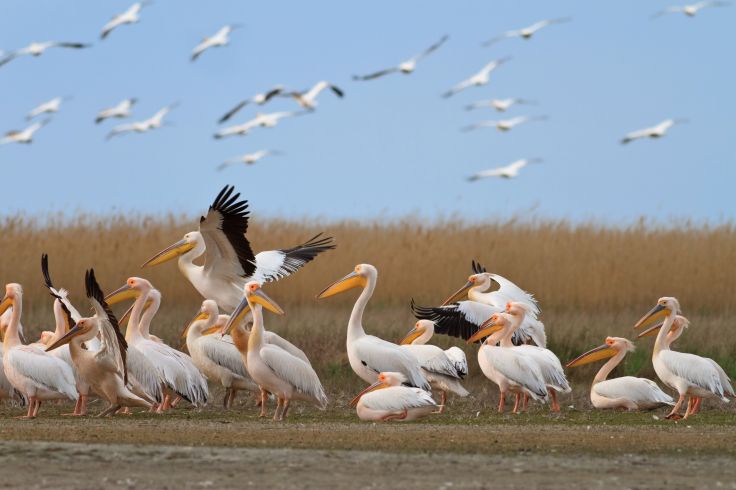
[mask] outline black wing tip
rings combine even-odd
[[[50,277],[48,261],[48,254],[42,252],[41,263],[42,271],[46,287],[50,289],[54,287]]]
[[[475,274],[483,273],[487,272],[487,269],[478,262],[476,260],[472,260],[472,266],[471,264],[472,269]]]

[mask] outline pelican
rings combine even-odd
[[[352,310],[347,329],[347,350],[349,362],[353,370],[361,379],[370,384],[376,382],[378,374],[382,372],[398,372],[403,374],[412,386],[429,391],[430,386],[421,369],[419,361],[411,353],[397,345],[365,333],[362,323],[363,312],[374,291],[377,281],[378,270],[370,264],[358,264],[351,273],[336,281],[318,294],[317,299],[326,298],[356,288],[361,288],[362,291]]]
[[[231,32],[239,26],[235,24],[230,25],[226,25],[217,31],[213,36],[204,38],[194,49],[191,56],[191,61],[193,62],[207,50],[216,47],[225,46],[229,44],[229,36]]]
[[[401,347],[406,349],[419,360],[425,376],[432,388],[440,391],[441,397],[439,412],[443,413],[446,402],[448,391],[465,398],[470,393],[459,383],[468,373],[467,359],[464,352],[457,347],[452,347],[446,350],[436,346],[427,344],[434,332],[434,322],[430,320],[418,320],[414,326],[400,342]]]
[[[68,42],[48,41],[46,42],[33,42],[26,47],[9,53],[0,62],[0,66],[4,65],[18,57],[25,55],[30,55],[36,57],[40,56],[48,49],[57,47],[62,48],[81,49],[90,47],[92,45],[88,44],[75,42]]]
[[[627,144],[638,139],[649,138],[656,139],[665,136],[669,128],[670,128],[677,123],[687,122],[683,119],[667,119],[654,126],[631,132],[625,135],[625,137],[621,140],[621,144]]]
[[[507,132],[517,126],[528,122],[539,121],[543,121],[548,118],[545,116],[518,116],[513,118],[496,120],[487,120],[478,122],[461,128],[462,131],[467,132],[482,128],[494,128],[501,132]]]
[[[243,100],[221,117],[217,122],[221,124],[225,122],[231,118],[249,103],[254,103],[258,105],[263,105],[269,101],[274,97],[283,94],[285,89],[282,85],[278,85],[265,92],[257,94],[248,99]]]
[[[3,340],[12,309],[7,309],[0,319],[0,401],[5,400],[9,400],[23,404],[27,403],[24,396],[12,385],[5,374],[5,371],[3,367]]]
[[[254,280],[244,285],[244,298],[233,313],[223,332],[227,332],[242,320],[246,312],[251,311],[253,318],[253,326],[248,341],[245,363],[250,377],[261,387],[262,404],[265,405],[266,397],[264,392],[273,393],[278,400],[273,420],[280,421],[286,417],[292,400],[308,401],[324,411],[327,404],[327,397],[316,373],[311,365],[279,348],[266,343],[264,337],[263,308],[280,315],[286,314],[281,308],[261,290],[260,284]]]
[[[571,19],[569,16],[564,18],[560,18],[543,20],[526,27],[516,30],[507,31],[501,35],[490,39],[481,44],[486,47],[490,46],[506,38],[518,37],[529,40],[539,30],[550,25],[569,22]]]
[[[95,119],[95,123],[98,124],[110,118],[125,118],[130,116],[132,107],[137,102],[137,98],[129,98],[121,101],[116,105],[102,110],[98,113]]]
[[[12,307],[12,313],[3,340],[3,365],[5,374],[11,385],[28,400],[28,412],[24,418],[35,418],[38,414],[42,402],[49,400],[68,399],[74,401],[78,399],[73,372],[70,366],[60,359],[46,353],[40,348],[23,345],[19,335],[19,325],[22,312],[22,301],[23,291],[21,286],[16,283],[8,283],[6,287],[6,295],[0,303],[0,315]]]
[[[122,25],[138,23],[140,19],[140,12],[143,6],[149,5],[152,2],[145,1],[135,3],[124,12],[120,14],[115,15],[108,23],[103,26],[100,36],[101,39],[105,39],[111,32]]]
[[[62,102],[71,98],[72,97],[56,97],[41,104],[29,112],[26,117],[27,120],[30,120],[41,114],[49,114],[58,112],[61,106]]]
[[[515,105],[536,105],[536,102],[525,99],[517,98],[506,98],[502,99],[480,100],[466,106],[465,110],[472,110],[484,108],[491,108],[498,112],[505,112]]]
[[[238,201],[240,194],[234,194],[234,186],[225,186],[216,197],[206,216],[200,217],[199,230],[186,233],[182,239],[163,250],[144,263],[142,267],[155,266],[177,257],[179,269],[205,299],[213,299],[225,311],[230,312],[241,302],[243,285],[251,279],[261,283],[274,281],[294,273],[321,253],[335,248],[331,237],[322,238],[318,235],[304,243],[290,248],[260,252],[254,255],[249,242],[245,236],[249,221],[248,201]],[[193,261],[204,254],[204,265],[195,265]]]
[[[674,401],[671,396],[663,392],[655,382],[648,379],[626,376],[608,380],[607,378],[614,368],[619,365],[627,353],[635,350],[634,344],[627,339],[618,337],[607,337],[604,344],[593,349],[579,356],[568,363],[566,367],[575,367],[605,359],[610,358],[601,368],[594,378],[591,386],[590,397],[592,405],[598,409],[650,410],[666,405],[674,406]]]
[[[473,182],[482,179],[492,177],[497,177],[505,179],[509,179],[517,177],[521,169],[532,163],[538,163],[543,161],[539,158],[531,158],[529,159],[519,159],[507,165],[490,169],[480,171],[473,175],[469,176],[466,180]]]
[[[162,127],[164,124],[164,117],[179,104],[172,104],[161,109],[148,119],[127,124],[124,124],[113,127],[107,136],[107,140],[118,135],[130,132],[134,132],[141,133]]]
[[[688,17],[694,17],[701,9],[712,7],[722,7],[731,5],[730,2],[716,1],[703,1],[693,4],[667,7],[667,8],[652,15],[651,18],[654,19],[670,13],[681,13]]]
[[[438,41],[420,53],[409,59],[404,61],[393,67],[381,70],[370,74],[360,76],[354,75],[353,80],[366,81],[376,79],[392,73],[399,72],[407,75],[413,73],[416,68],[416,63],[436,50],[449,39],[448,38],[447,34]]]
[[[457,84],[451,89],[443,94],[443,97],[448,98],[472,86],[483,86],[489,83],[490,79],[490,74],[500,66],[511,59],[509,56],[504,58],[492,61],[485,65],[480,71],[469,78]]]
[[[237,348],[232,342],[228,342],[216,335],[209,335],[221,329],[222,325],[218,325],[219,311],[217,304],[211,300],[205,300],[202,304],[199,312],[189,324],[182,335],[186,338],[186,345],[194,363],[205,375],[210,381],[217,382],[225,388],[225,396],[223,402],[224,408],[230,408],[238,390],[245,390],[259,393],[259,387],[249,376],[242,358]]]
[[[388,421],[392,420],[411,421],[427,416],[436,411],[442,412],[442,405],[438,406],[429,393],[419,388],[404,386],[408,379],[402,373],[394,372],[383,372],[378,374],[377,381],[358,394],[351,402],[351,406],[355,406],[359,419],[366,421]]]
[[[315,109],[318,105],[316,99],[319,94],[325,89],[329,88],[336,96],[340,98],[344,97],[344,92],[336,86],[326,81],[320,81],[314,85],[311,89],[301,92],[291,92],[290,94],[302,108],[310,111]]]
[[[734,390],[726,374],[713,360],[687,353],[683,353],[671,350],[666,339],[678,315],[681,311],[679,301],[672,297],[662,297],[658,301],[656,306],[637,322],[634,328],[641,328],[647,326],[658,319],[666,318],[656,337],[653,351],[652,360],[655,371],[662,382],[678,392],[679,398],[667,418],[680,419],[679,411],[687,395],[695,399],[700,398],[717,398],[729,403],[729,397],[734,397]],[[689,403],[684,418],[687,419],[692,413],[694,403]]]
[[[0,145],[10,143],[14,143],[29,144],[33,142],[33,137],[36,132],[47,124],[51,120],[47,119],[42,121],[34,123],[22,130],[14,130],[7,132],[3,138],[0,138]]]
[[[262,149],[257,151],[253,153],[245,154],[241,156],[232,158],[227,160],[218,166],[217,170],[221,171],[231,165],[241,163],[248,165],[253,165],[261,159],[266,156],[273,155],[278,155],[282,153],[275,150]]]
[[[221,139],[228,136],[239,135],[246,135],[253,129],[257,127],[271,128],[277,126],[278,122],[284,118],[298,116],[303,114],[303,112],[283,111],[282,112],[266,113],[257,113],[256,117],[242,124],[232,126],[222,129],[214,134],[214,139]]]

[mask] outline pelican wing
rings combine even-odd
[[[418,388],[401,386],[393,386],[371,392],[361,397],[361,403],[366,407],[370,409],[393,412],[400,411],[410,408],[416,408],[428,406],[438,406],[428,392]]]
[[[436,50],[440,47],[446,42],[449,37],[448,35],[444,35],[441,39],[432,45],[422,52],[413,57],[411,60],[418,61],[423,58],[430,54]]]
[[[92,304],[99,322],[99,326],[101,345],[96,355],[97,359],[107,361],[121,375],[126,383],[128,377],[126,363],[127,342],[121,332],[116,318],[109,306],[104,299],[105,296],[95,278],[94,269],[90,269],[86,275],[86,293]]]
[[[394,72],[398,71],[398,67],[392,67],[378,71],[365,75],[354,75],[353,78],[354,80],[367,81],[371,80],[376,79]]]
[[[72,368],[62,360],[46,353],[37,347],[21,345],[13,348],[3,354],[6,359],[12,365],[13,369],[40,386],[51,391],[62,393],[70,399],[75,401],[78,397]]]
[[[548,349],[529,345],[520,345],[514,348],[523,354],[528,356],[538,364],[546,385],[554,388],[559,391],[566,392],[572,391],[566,377],[560,361],[554,353]]]
[[[248,104],[249,100],[243,100],[234,107],[227,112],[218,120],[218,123],[223,123],[227,121],[231,118],[244,107]]]
[[[467,359],[464,351],[458,347],[454,346],[444,351],[446,354],[453,362],[460,378],[464,378],[468,374],[469,370]]]
[[[275,333],[270,331],[265,331],[264,340],[267,344],[270,344],[280,348],[292,355],[311,365],[311,362],[303,351],[287,340]]]
[[[494,347],[483,349],[479,352],[483,353],[492,364],[495,370],[510,380],[526,389],[533,398],[538,399],[545,399],[547,395],[547,389],[540,369],[534,361],[520,353],[511,349]]]
[[[519,287],[510,280],[497,274],[491,274],[490,276],[492,280],[499,284],[499,293],[504,296],[510,301],[525,303],[531,307],[531,312],[536,317],[540,312],[540,311],[537,301],[532,294],[529,293]],[[523,167],[527,164],[527,160],[520,160],[509,165],[509,169],[512,167],[517,170]]]
[[[456,378],[460,378],[454,362],[450,359],[442,349],[436,346],[427,344],[421,345],[401,345],[400,348],[408,351],[418,360],[421,367],[426,371],[433,373],[440,374]]]
[[[326,237],[322,238],[320,233],[303,243],[292,248],[260,252],[256,255],[252,264],[256,268],[251,278],[261,283],[278,280],[295,272],[315,258],[318,254],[335,248],[332,237]]]
[[[320,408],[325,408],[327,403],[327,397],[320,381],[314,369],[307,363],[278,347],[267,344],[260,349],[260,354],[265,363],[272,369],[277,376],[295,387],[296,390],[303,394],[314,397],[318,401]]]
[[[434,307],[426,307],[418,306],[412,301],[411,307],[417,319],[427,319],[435,322],[435,331],[440,334],[462,338],[466,340],[472,336],[484,322],[494,314],[504,311],[502,308],[471,301],[463,301],[446,306]]]
[[[698,387],[711,392],[726,401],[725,392],[726,390],[721,381],[721,377],[712,360],[692,354],[667,350],[659,352],[659,358],[666,368],[675,375]]]
[[[60,301],[62,308],[67,316],[67,328],[69,328],[81,319],[81,315],[75,307],[71,303],[68,298],[68,293],[64,288],[57,290],[53,285],[50,276],[48,265],[48,254],[42,254],[42,271],[46,287],[48,288],[52,296],[56,298]]]
[[[136,344],[154,365],[167,386],[191,403],[196,405],[205,404],[208,396],[207,381],[193,363],[190,357],[183,353],[176,350],[165,344],[146,339],[142,339]]]
[[[213,335],[202,336],[198,341],[199,347],[208,358],[215,363],[242,377],[249,378],[243,359],[240,353],[231,341],[229,342],[222,340]]]
[[[130,345],[127,350],[126,355],[126,367],[130,378],[135,379],[142,388],[151,398],[159,403],[163,401],[163,395],[161,387],[165,380],[160,374],[156,366],[134,345]]]
[[[411,385],[422,389],[429,390],[430,386],[421,371],[419,361],[410,353],[397,345],[371,335],[366,335],[353,342],[353,349],[363,365],[377,373],[384,372],[398,372],[406,376]]]
[[[637,405],[662,403],[660,404],[674,405],[674,401],[672,397],[661,390],[655,382],[648,379],[626,376],[607,380],[594,384],[591,390],[599,395],[606,398],[611,399],[625,398],[634,401]]]
[[[719,365],[713,360],[709,358],[706,358],[714,367],[718,374],[725,393],[728,396],[735,397],[736,395],[732,386],[730,377],[726,373],[720,365]]]

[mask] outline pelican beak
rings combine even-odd
[[[1,315],[7,311],[12,305],[12,299],[6,295],[0,303],[0,315]]]
[[[55,342],[46,348],[45,351],[48,352],[70,342],[72,338],[82,333],[82,327],[80,327],[78,323],[73,328],[68,331],[65,335]]]
[[[660,304],[657,304],[645,315],[634,325],[634,329],[642,328],[649,325],[653,322],[665,317],[671,312],[667,307]]]
[[[234,325],[238,324],[242,319],[251,309],[249,304],[247,298],[243,298],[243,299],[238,306],[231,315],[229,320],[221,330],[221,335],[225,335],[229,334],[232,329]]]
[[[134,289],[127,284],[110,293],[105,297],[105,301],[110,305],[116,304],[129,299],[136,299],[140,296],[140,292]]]
[[[469,344],[471,344],[482,339],[491,335],[503,329],[503,327],[491,321],[485,321],[482,325],[478,331],[465,341]]]
[[[384,382],[379,380],[375,383],[369,386],[362,391],[350,402],[350,406],[352,407],[356,406],[362,396],[372,391],[380,389],[387,388],[389,385]]]
[[[215,325],[203,331],[203,335],[210,335],[220,331],[221,327],[219,325]]]
[[[259,288],[254,291],[250,293],[249,298],[251,303],[255,303],[259,304],[268,310],[278,315],[286,315],[285,311],[273,300],[264,293],[264,292]]]
[[[658,333],[659,329],[661,329],[664,324],[664,322],[660,322],[645,330],[638,334],[637,338],[642,338],[656,335]]]
[[[399,341],[399,345],[408,345],[410,344],[419,337],[427,330],[423,327],[413,327],[407,334],[404,338]]]
[[[333,283],[317,295],[317,299],[323,299],[346,291],[358,287],[365,287],[367,283],[365,278],[354,271]]]
[[[194,248],[195,244],[189,242],[185,239],[182,239],[166,248],[155,255],[142,264],[141,268],[151,267],[168,261],[181,255]]]
[[[603,344],[579,356],[566,364],[566,367],[575,367],[612,357],[618,352],[617,350],[612,348],[607,344]]]
[[[467,281],[463,286],[449,297],[441,306],[445,306],[449,304],[453,303],[466,296],[467,292],[470,288],[474,286],[474,283],[471,281]]]
[[[186,326],[182,332],[180,337],[185,340],[187,336],[192,324],[197,321],[201,320],[205,320],[209,318],[209,314],[206,312],[202,312],[200,311],[193,319],[188,322]]]

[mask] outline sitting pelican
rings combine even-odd
[[[252,279],[261,283],[278,280],[297,271],[321,253],[335,248],[331,237],[322,238],[318,235],[304,243],[290,248],[260,252],[254,255],[249,242],[245,236],[249,222],[248,201],[238,200],[240,193],[234,194],[234,186],[225,186],[216,197],[206,216],[200,217],[199,230],[186,233],[183,239],[166,248],[144,263],[142,267],[155,266],[177,257],[179,269],[205,299],[212,299],[227,312],[231,312],[240,303],[244,284]],[[193,261],[204,254],[204,265],[195,265]]]
[[[19,333],[19,327],[22,310],[22,301],[23,291],[21,285],[16,283],[8,283],[6,287],[6,295],[0,303],[0,315],[12,307],[12,311],[3,341],[3,365],[5,374],[11,385],[28,400],[28,412],[24,418],[36,418],[42,401],[62,399],[77,400],[78,396],[71,367],[63,361],[46,353],[38,347],[22,345]]]
[[[410,385],[429,391],[431,387],[423,374],[418,360],[406,350],[397,345],[374,336],[366,334],[362,324],[362,318],[364,310],[374,291],[377,281],[378,270],[370,264],[360,264],[355,266],[353,272],[338,280],[323,290],[316,298],[320,299],[329,297],[359,286],[362,290],[353,308],[349,321],[347,331],[347,352],[350,365],[354,372],[367,383],[375,383],[380,372],[399,372],[406,376]]]
[[[90,268],[85,277],[87,298],[88,296],[95,312],[95,316],[81,319],[63,337],[54,342],[47,348],[46,353],[69,343],[73,364],[81,379],[93,389],[95,393],[106,399],[110,405],[99,416],[113,415],[122,407],[143,407],[150,408],[152,404],[134,394],[127,388],[128,378],[125,360],[127,345],[118,325],[117,320],[104,299],[104,295],[95,277],[94,270]],[[98,351],[87,350],[83,344],[89,340],[96,338],[99,333],[102,340]],[[71,322],[71,313],[68,318]]]
[[[654,346],[652,360],[655,371],[662,382],[679,393],[679,398],[667,418],[680,419],[679,411],[687,395],[698,398],[717,398],[729,403],[729,397],[734,397],[734,391],[728,378],[720,367],[713,360],[695,355],[670,350],[666,338],[674,323],[677,315],[681,313],[679,301],[673,297],[662,297],[652,309],[636,323],[635,328],[642,328],[663,317],[666,319],[657,335]],[[692,414],[693,404],[689,404],[684,416],[685,420]]]
[[[222,337],[210,334],[220,330],[218,310],[217,304],[211,300],[205,300],[202,304],[199,312],[188,325],[182,335],[186,338],[186,345],[194,363],[206,376],[211,381],[220,383],[225,389],[225,396],[223,402],[224,408],[230,408],[238,390],[245,390],[259,392],[259,388],[248,374],[243,360],[237,348],[231,340],[227,342]]]
[[[427,344],[434,332],[434,323],[430,320],[418,320],[414,326],[400,342],[402,347],[412,353],[419,361],[425,376],[434,390],[440,390],[441,398],[439,412],[443,413],[448,390],[463,398],[470,394],[459,382],[468,374],[467,360],[464,352],[457,347],[450,347],[446,351],[436,346]]]
[[[601,368],[593,379],[590,392],[591,403],[596,409],[650,410],[665,405],[674,405],[674,401],[671,396],[663,392],[655,382],[649,379],[626,376],[608,380],[609,375],[620,363],[628,352],[634,351],[635,347],[633,343],[627,339],[618,337],[607,337],[604,344],[581,355],[569,362],[566,367],[576,367],[604,359],[610,358]]]
[[[358,394],[351,402],[351,406],[355,406],[359,419],[366,421],[387,421],[391,420],[410,421],[424,417],[436,411],[441,411],[442,405],[438,406],[429,393],[419,388],[403,386],[408,380],[402,373],[387,372],[378,374],[377,381]]]
[[[235,325],[242,325],[241,321],[246,312],[250,310],[253,316],[253,327],[248,338],[247,351],[240,354],[245,356],[245,364],[251,377],[261,388],[262,406],[265,406],[266,392],[274,394],[278,400],[274,416],[274,421],[280,421],[285,418],[292,400],[302,400],[312,403],[322,410],[326,407],[327,397],[316,373],[309,364],[278,347],[266,343],[264,339],[265,332],[262,311],[263,307],[276,314],[283,315],[284,311],[262,291],[259,282],[251,281],[244,286],[244,297],[223,329],[223,333],[227,333]]]

